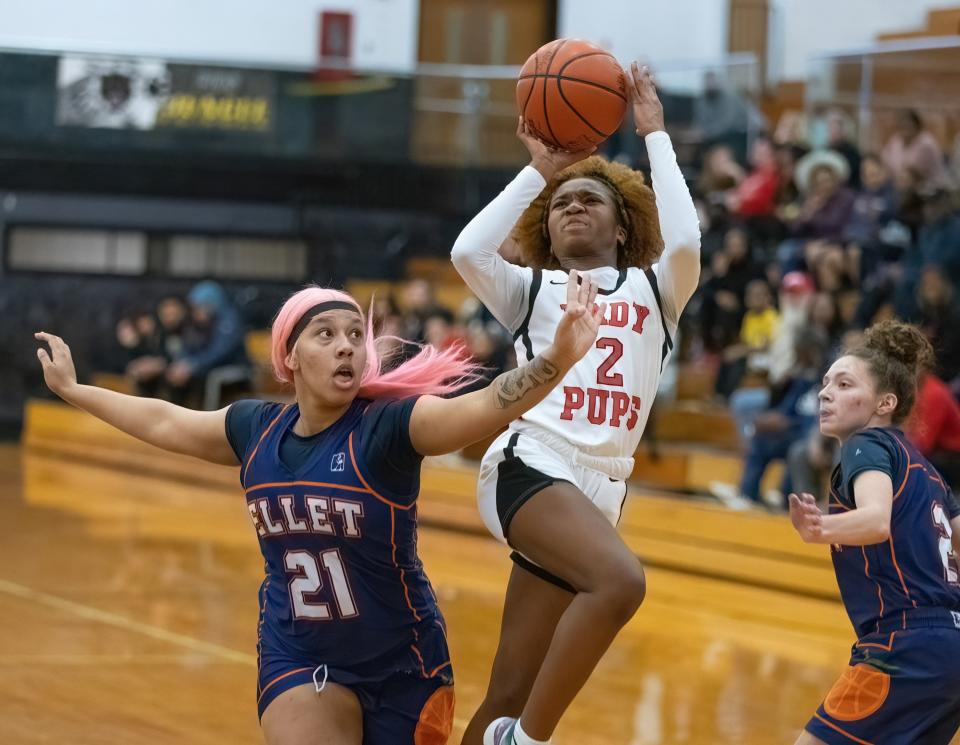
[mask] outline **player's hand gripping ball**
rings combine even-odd
[[[521,70],[516,91],[518,107],[526,129],[549,146],[571,152],[587,150],[599,144],[620,128],[629,101],[628,82],[624,71],[611,54],[589,42],[577,39],[558,39],[543,46],[530,57]]]

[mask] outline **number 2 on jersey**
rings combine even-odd
[[[960,563],[956,554],[953,549],[951,525],[949,519],[942,506],[935,502],[933,506],[933,521],[938,533],[940,554],[943,562],[945,579],[951,584],[956,585],[960,584]]]
[[[304,596],[319,593],[324,586],[317,560],[310,552],[301,550],[287,552],[283,558],[287,571],[299,573],[289,582],[289,590],[294,612],[294,617],[299,620],[332,620],[333,616],[329,604],[322,602],[308,602]],[[342,560],[338,549],[330,549],[319,553],[320,562],[329,574],[332,591],[340,617],[344,619],[356,617],[358,614]]]
[[[610,374],[610,370],[623,355],[624,348],[622,342],[616,338],[604,337],[597,340],[596,345],[597,349],[610,349],[610,353],[597,369],[597,381],[598,385],[623,386],[623,375],[619,373]]]

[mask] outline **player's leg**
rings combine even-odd
[[[559,482],[540,491],[520,507],[509,526],[509,542],[523,554],[550,573],[564,579],[578,591],[560,619],[522,714],[522,729],[533,739],[548,740],[560,719],[619,631],[632,617],[642,602],[646,589],[644,572],[638,560],[625,545],[608,519],[580,490],[568,483]]]
[[[495,719],[502,716],[519,717],[550,645],[555,627],[574,597],[572,593],[536,576],[518,565],[514,565],[506,592],[499,642],[484,700],[473,716],[463,736],[462,745],[481,745],[485,729]]]
[[[363,713],[357,697],[346,687],[331,683],[325,685],[322,692],[318,693],[314,684],[310,683],[291,688],[278,695],[267,707],[261,718],[261,724],[267,745],[361,745],[363,737]]]

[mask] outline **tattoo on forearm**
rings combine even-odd
[[[556,365],[542,356],[538,355],[528,364],[503,374],[493,382],[495,405],[498,409],[505,409],[521,400],[532,390],[556,378],[560,370]]]

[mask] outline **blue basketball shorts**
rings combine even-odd
[[[285,691],[306,684],[322,688],[324,684],[337,684],[349,689],[358,697],[363,713],[363,745],[445,745],[453,729],[454,693],[452,672],[449,665],[427,678],[414,671],[398,671],[389,664],[368,663],[355,669],[345,669],[324,665],[316,667],[302,660],[293,659],[281,652],[261,649],[258,689],[258,716],[262,717],[269,705]]]
[[[923,608],[908,615],[900,628],[891,623],[859,639],[853,647],[849,664],[806,726],[807,731],[830,745],[918,745],[948,745],[960,726],[960,614],[951,615],[949,611],[929,613]]]

